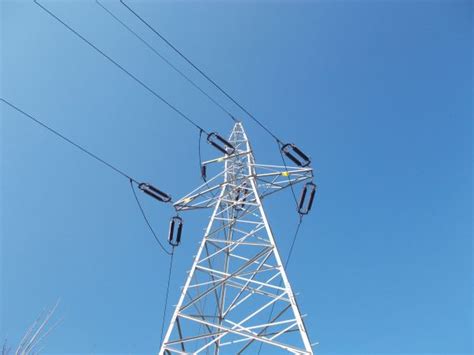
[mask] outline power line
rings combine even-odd
[[[242,105],[236,100],[225,90],[211,78],[202,70],[198,67],[186,56],[168,40],[157,30],[153,27],[146,21],[136,12],[122,0],[119,1],[144,24],[160,38],[180,56],[189,64],[196,70],[224,95],[229,99],[243,111],[251,118],[263,129],[276,140],[279,144],[283,144],[281,140],[268,128],[252,114]]]
[[[160,340],[160,344],[162,341],[163,337],[163,333],[165,324],[167,307],[168,303],[169,294],[171,281],[173,263],[174,255],[174,248],[173,246],[171,253],[171,255],[169,265],[168,276],[167,285],[166,289],[164,306],[163,311],[162,322]]]
[[[139,84],[148,91],[154,96],[164,103],[184,119],[198,129],[207,133],[209,133],[200,126],[189,117],[161,96],[142,81],[101,50],[93,44],[67,24],[45,7],[36,0],[34,0],[35,5],[36,4],[65,27],[107,59]]]
[[[292,243],[290,247],[290,249],[288,253],[286,262],[285,263],[284,267],[286,270],[290,261],[295,244],[296,240],[300,230],[303,220],[303,216],[301,214],[299,217],[299,221],[297,225],[297,227],[293,236]]]
[[[149,221],[139,200],[134,187],[133,182],[130,178],[130,185],[137,204],[141,213],[141,214],[149,229],[158,244],[163,251],[167,254],[171,256],[173,255],[173,253],[168,251],[160,241]]]
[[[198,90],[214,104],[230,117],[234,122],[237,122],[236,118],[225,108],[205,91],[183,72],[173,64],[156,49],[148,42],[135,31],[122,21],[103,4],[98,0],[96,0],[97,5],[99,5],[103,9],[114,19],[119,23],[146,46],[156,55],[194,87]]]
[[[10,102],[2,98],[0,98],[1,101],[26,117],[31,120],[38,124],[52,133],[63,140],[79,149],[81,151],[124,177],[137,184],[138,184],[137,180],[136,180],[129,175],[124,172],[106,161],[90,151],[57,131],[44,123],[16,106]]]

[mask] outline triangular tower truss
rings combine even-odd
[[[241,123],[236,123],[228,141],[236,148],[232,154],[208,161],[203,164],[223,163],[224,170],[191,193],[173,204],[178,211],[183,211],[202,208],[212,208],[213,212],[176,307],[160,350],[160,354],[212,353],[238,354],[242,353],[255,354],[261,349],[264,354],[290,353],[299,354],[312,354],[312,349],[303,320],[276,246],[274,237],[262,205],[263,197],[297,183],[311,180],[313,175],[311,167],[288,167],[256,164],[248,139]]]

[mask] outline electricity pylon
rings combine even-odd
[[[272,193],[294,184],[312,179],[312,169],[308,167],[288,167],[256,164],[248,139],[240,121],[233,128],[229,141],[236,149],[232,153],[203,163],[203,167],[219,163],[224,163],[224,170],[189,194],[175,203],[174,207],[179,211],[207,208],[213,208],[213,213],[182,291],[160,350],[160,354],[219,353],[231,354],[256,353],[263,343],[262,352],[274,354],[279,353],[312,354],[312,348],[293,292],[282,263],[273,234],[262,205],[262,199]]]

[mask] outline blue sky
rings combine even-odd
[[[254,2],[131,2],[132,6],[284,139],[298,144],[312,156],[319,191],[313,212],[305,219],[288,273],[299,300],[312,341],[320,343],[317,353],[360,354],[467,354],[473,352],[472,188],[472,1],[362,1]],[[155,245],[137,209],[127,181],[9,109],[1,105],[1,298],[0,335],[15,343],[41,310],[61,298],[58,316],[65,320],[47,340],[46,353],[154,353],[158,348],[168,260]],[[30,1],[1,1],[1,95],[140,180],[148,181],[179,198],[200,184],[197,152],[198,132]],[[91,1],[44,2],[55,13],[206,128],[227,135],[233,125],[225,116]],[[183,244],[177,252],[169,303],[175,303],[210,213],[187,213]],[[268,199],[265,206],[283,256],[287,254],[296,219],[289,191]],[[259,163],[280,163],[275,144],[265,133],[202,80],[202,85],[243,120]],[[107,6],[196,80],[200,79],[116,1],[106,1]],[[157,232],[164,238],[172,208],[141,196]],[[215,153],[205,145],[203,155],[210,158]]]

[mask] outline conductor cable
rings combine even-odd
[[[34,3],[44,10],[48,14],[55,19],[70,31],[100,54],[126,74],[149,92],[155,97],[165,104],[175,112],[189,123],[199,130],[201,130],[209,134],[209,133],[200,126],[189,117],[152,89],[146,84],[133,74],[92,43],[49,10],[36,0],[34,0]]]
[[[152,26],[146,21],[134,10],[123,0],[119,1],[146,26],[160,38],[182,58],[196,70],[216,88],[244,112],[279,143],[283,144],[282,140],[281,140],[267,127],[234,98],[215,81],[196,65],[156,29]]]
[[[120,24],[147,47],[157,56],[162,60],[177,73],[206,97],[215,105],[221,110],[225,113],[235,122],[238,120],[225,108],[211,96],[198,85],[189,77],[156,49],[148,42],[129,26],[120,19],[102,3],[98,0],[96,0],[97,5],[99,6],[116,21]]]
[[[25,117],[36,123],[63,140],[68,143],[72,145],[90,157],[101,163],[111,169],[117,173],[133,182],[133,183],[138,184],[138,181],[125,172],[106,161],[82,146],[46,124],[29,114],[24,111],[6,99],[0,98],[0,102],[1,101],[21,114]]]

